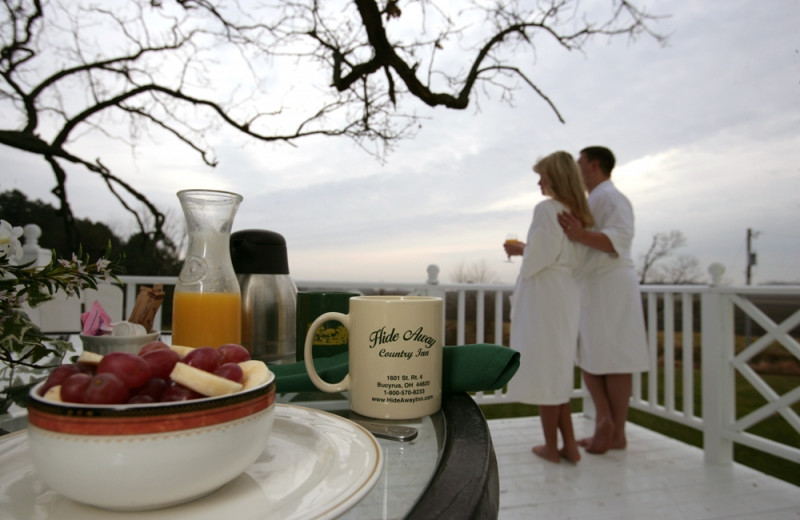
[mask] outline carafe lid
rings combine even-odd
[[[238,274],[289,274],[287,251],[284,237],[277,232],[266,230],[251,229],[238,231],[231,234],[230,243],[230,250],[234,271]]]

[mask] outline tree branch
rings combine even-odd
[[[421,101],[424,106],[465,110],[480,92],[499,92],[505,102],[519,86],[534,93],[564,122],[553,100],[533,80],[532,66],[519,58],[536,51],[535,38],[539,33],[567,51],[581,50],[593,36],[649,36],[662,43],[666,40],[650,28],[657,18],[627,0],[609,0],[605,18],[582,18],[578,0],[545,0],[531,4],[514,1],[453,6],[431,0],[353,0],[339,3],[314,0],[248,1],[246,6],[220,0],[161,0],[117,2],[112,9],[84,0],[44,3],[39,0],[3,0],[0,24],[0,96],[10,113],[0,121],[0,144],[41,156],[49,164],[56,181],[53,193],[58,197],[66,224],[74,225],[62,160],[100,176],[125,210],[133,214],[141,231],[160,237],[164,216],[126,178],[127,172],[114,173],[98,158],[91,160],[70,151],[68,145],[81,139],[81,131],[96,130],[134,146],[143,127],[167,136],[197,154],[205,165],[217,165],[206,137],[212,124],[231,128],[244,138],[289,144],[316,135],[348,137],[364,150],[382,160],[396,141],[413,135],[419,115],[405,111],[407,101]],[[306,67],[285,93],[270,92],[276,83],[273,60]],[[234,56],[241,61],[240,76],[229,82],[214,67]],[[218,89],[227,83],[250,89],[235,102]],[[153,228],[128,202],[129,196],[141,202],[153,218]],[[114,132],[120,116],[129,123],[127,134],[120,137]],[[307,86],[316,96],[291,97],[292,91]],[[421,19],[409,14],[418,8]]]

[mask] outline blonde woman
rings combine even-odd
[[[558,213],[571,212],[588,228],[594,224],[588,205],[583,182],[575,160],[568,152],[558,151],[539,160],[532,169],[539,175],[539,184],[542,194],[549,198],[536,205],[527,237],[527,243],[507,253],[524,255],[512,299],[511,318],[511,347],[521,352],[521,366],[515,380],[515,397],[520,402],[538,405],[546,443],[532,447],[533,454],[555,463],[564,458],[573,463],[580,461],[580,452],[573,431],[569,402],[573,387],[573,374],[578,338],[580,295],[575,273],[582,263],[586,250],[584,246],[568,239],[558,221]],[[558,432],[560,431],[564,447],[558,448]]]

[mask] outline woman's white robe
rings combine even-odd
[[[510,339],[512,348],[521,352],[521,365],[509,388],[511,394],[518,402],[543,405],[556,405],[568,402],[572,391],[579,325],[579,289],[574,273],[581,263],[586,247],[568,240],[557,220],[558,213],[568,210],[563,204],[548,198],[535,207],[520,270],[512,298]]]

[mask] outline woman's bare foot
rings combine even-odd
[[[568,448],[566,446],[560,450],[559,454],[563,458],[576,465],[580,461],[581,455],[577,443],[573,446]]]
[[[593,454],[602,454],[607,452],[612,446],[612,442],[614,434],[614,424],[608,419],[602,419],[597,423],[594,435],[590,443],[585,446],[586,451]]]
[[[536,455],[550,462],[556,463],[560,463],[561,457],[560,453],[556,450],[551,450],[545,445],[537,445],[532,448],[532,452]]]

